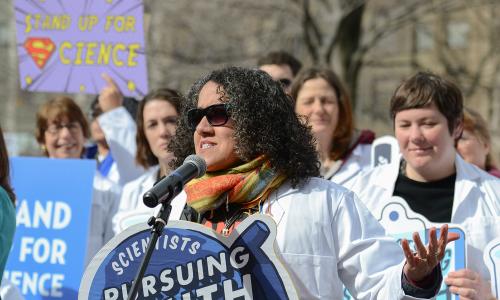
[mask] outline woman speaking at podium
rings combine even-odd
[[[300,299],[341,299],[343,295],[343,283],[355,299],[409,299],[433,297],[438,291],[442,278],[438,262],[443,258],[447,239],[447,227],[443,226],[440,237],[432,229],[429,245],[423,245],[418,235],[413,235],[418,252],[412,253],[405,239],[402,250],[393,239],[386,237],[383,229],[352,192],[334,183],[319,178],[319,163],[310,130],[296,117],[293,105],[282,90],[281,86],[262,71],[232,67],[212,72],[198,81],[192,86],[174,138],[169,147],[174,153],[173,167],[179,167],[187,156],[194,153],[204,158],[207,164],[207,174],[190,182],[185,187],[187,202],[182,218],[213,228],[218,232],[227,235],[248,215],[258,213],[269,214],[277,223],[277,243],[281,257],[297,289]]]

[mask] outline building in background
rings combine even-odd
[[[365,23],[366,28],[374,28],[376,23],[388,24],[380,30],[390,30],[390,25],[396,26],[395,30],[383,36],[367,55],[360,82],[358,114],[367,117],[358,119],[362,125],[364,121],[367,126],[374,123],[384,128],[388,115],[388,100],[401,79],[418,70],[429,70],[449,78],[456,82],[464,93],[466,105],[478,110],[488,121],[492,134],[497,137],[493,150],[498,159],[500,151],[500,90],[500,41],[496,35],[500,28],[500,22],[498,16],[500,12],[500,3],[492,1],[422,1],[416,6],[408,5],[405,10],[401,3],[391,0],[379,1],[369,1]],[[390,133],[393,128],[387,128]]]
[[[287,0],[232,1],[218,0],[192,2],[180,0],[162,1],[144,0],[147,56],[150,88],[166,86],[186,91],[193,81],[207,71],[226,65],[254,66],[257,57],[271,50],[283,49],[292,53],[307,65],[315,63],[329,65],[342,75],[354,94],[358,127],[371,127],[380,135],[393,132],[388,113],[388,102],[392,93],[401,80],[419,69],[425,69],[453,78],[463,90],[467,104],[482,113],[488,121],[491,128],[497,160],[500,152],[500,42],[496,35],[500,28],[500,2],[484,0],[407,0],[402,2],[397,0],[329,0],[325,1]],[[0,123],[16,145],[8,146],[16,154],[38,154],[37,145],[26,141],[33,135],[36,110],[40,104],[52,95],[45,93],[28,93],[19,90],[13,8],[0,10],[0,89],[4,97],[0,102]],[[72,95],[87,111],[92,95]]]

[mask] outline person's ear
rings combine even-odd
[[[491,146],[490,143],[487,142],[482,140],[480,137],[479,140],[482,144],[483,142],[483,145],[486,151],[486,154],[489,154],[491,150]]]
[[[455,126],[455,129],[453,130],[453,134],[452,134],[455,141],[459,141],[457,140],[460,139],[462,135],[464,130],[463,125],[463,120],[459,120]]]

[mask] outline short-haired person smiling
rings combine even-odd
[[[81,159],[84,151],[84,145],[85,141],[89,136],[89,126],[81,109],[70,97],[56,97],[44,103],[39,109],[36,116],[36,138],[46,156],[55,159]],[[115,213],[118,207],[120,194],[120,188],[111,181],[104,177],[96,170],[93,182],[93,198],[88,200],[92,202],[91,215],[91,219],[89,224],[82,224],[82,226],[89,225],[89,241],[87,246],[86,263],[90,262],[91,259],[106,242],[114,236],[111,224],[111,219]]]
[[[431,230],[429,246],[424,246],[416,235],[414,240],[420,250],[413,254],[404,240],[402,250],[393,239],[386,237],[382,228],[353,193],[331,182],[319,178],[319,164],[312,136],[308,128],[297,118],[293,106],[279,84],[263,71],[232,67],[212,72],[195,83],[188,94],[187,104],[181,116],[176,135],[170,144],[175,157],[174,167],[181,165],[185,158],[194,152],[206,160],[208,172],[202,177],[186,184],[187,204],[181,218],[203,224],[227,236],[246,216],[256,213],[267,213],[277,222],[277,245],[285,266],[290,273],[301,299],[341,299],[343,294],[343,283],[356,299],[409,299],[409,295],[428,299],[436,294],[441,281],[439,262],[443,257],[448,236],[446,226],[442,226],[442,234],[437,238],[435,229]]]
[[[402,158],[393,163],[376,168],[358,178],[352,189],[375,215],[379,215],[380,209],[394,196],[401,196],[413,211],[436,223],[457,223],[465,230],[467,246],[467,268],[448,273],[445,281],[451,292],[458,295],[463,299],[493,299],[489,285],[489,273],[483,261],[483,248],[495,237],[500,236],[500,181],[472,164],[466,162],[458,155],[455,146],[462,133],[463,125],[463,99],[459,88],[452,82],[428,72],[419,72],[404,81],[396,90],[391,100],[390,111],[394,124],[395,135],[401,150]]]

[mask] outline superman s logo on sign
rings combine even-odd
[[[49,38],[41,38],[31,37],[26,39],[24,46],[26,50],[33,60],[37,66],[41,69],[43,69],[45,65],[53,53],[56,47],[52,40]]]
[[[19,81],[21,90],[33,92],[74,93],[99,94],[100,90],[106,86],[106,81],[100,76],[105,73],[112,77],[124,95],[138,99],[143,98],[148,90],[148,84],[144,21],[144,0],[101,0],[97,1],[79,0],[50,1],[46,0],[12,0],[14,11],[16,34],[16,44],[19,67]]]

